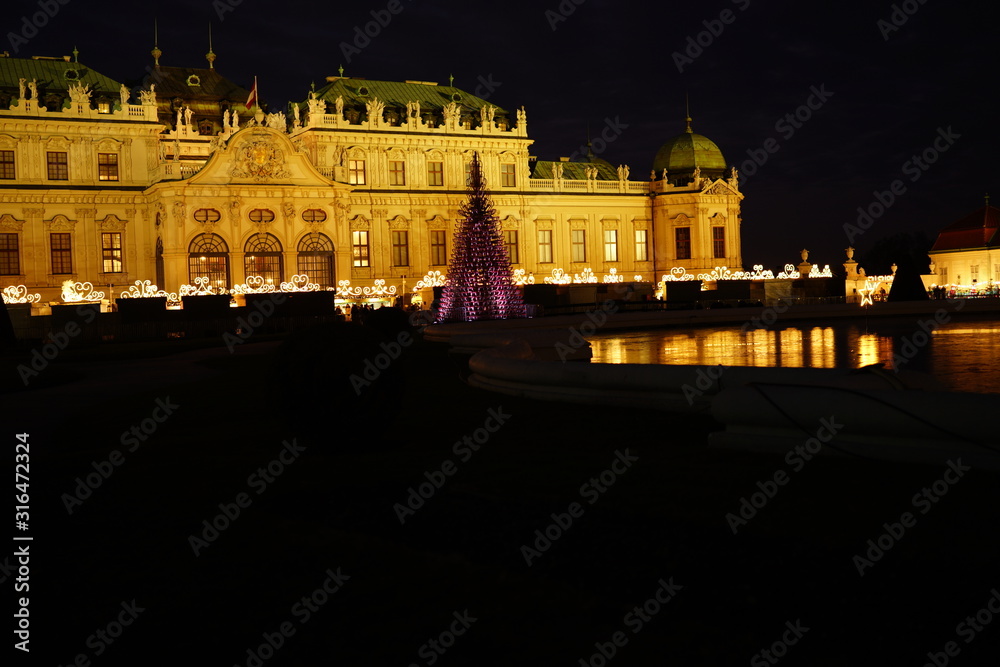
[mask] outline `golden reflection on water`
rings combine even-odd
[[[744,331],[737,327],[715,327],[608,333],[600,333],[589,338],[595,363],[621,363],[774,367],[853,368],[882,363],[888,369],[905,356],[905,369],[932,373],[949,388],[956,391],[1000,392],[1000,320],[946,324],[928,334],[913,321],[872,324],[867,331],[862,325],[843,323],[836,326],[813,326],[787,327],[776,330],[761,329]]]

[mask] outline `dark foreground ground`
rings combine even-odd
[[[917,466],[820,456],[795,473],[783,457],[709,449],[705,437],[720,426],[702,417],[535,402],[481,392],[462,383],[462,365],[441,346],[416,341],[357,395],[348,378],[381,350],[356,327],[237,346],[185,347],[111,346],[65,353],[23,389],[7,363],[0,429],[12,455],[17,433],[30,433],[30,529],[11,533],[30,536],[30,655],[14,650],[16,664],[261,665],[916,665],[995,665],[1000,645],[1000,617],[986,607],[1000,583],[1000,474],[977,469],[966,472],[933,502],[913,498],[943,477],[947,465]],[[726,517],[780,470],[790,479],[734,534]],[[897,538],[882,537],[886,552],[860,574],[854,560],[906,512],[915,519]],[[81,502],[71,499],[79,484],[118,451],[120,464]],[[443,484],[401,523],[399,504],[437,472]],[[477,450],[454,444],[485,426],[490,413],[509,415]],[[10,541],[0,577],[13,598],[17,564]],[[304,449],[272,464],[291,441]],[[122,435],[136,425],[145,440]],[[849,430],[851,415],[834,415]],[[548,527],[551,543],[535,542]]]

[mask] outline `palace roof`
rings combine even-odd
[[[51,92],[65,93],[73,85],[78,83],[89,87],[93,100],[102,94],[118,100],[121,83],[89,68],[81,63],[71,61],[69,55],[61,58],[49,58],[45,57],[23,58],[0,57],[0,89],[14,93],[15,100],[19,90],[19,79],[24,78],[26,84],[36,79],[40,99]],[[26,91],[26,97],[31,96]]]
[[[406,108],[408,102],[418,102],[422,110],[440,111],[451,102],[456,102],[466,110],[478,111],[483,106],[495,106],[497,115],[507,115],[505,110],[481,98],[453,86],[443,86],[429,83],[380,81],[346,77],[334,77],[332,82],[316,91],[317,98],[333,104],[342,95],[345,107],[357,106],[361,107],[377,98],[388,107]]]
[[[939,234],[931,250],[932,252],[985,247],[1000,244],[1000,209],[987,205],[944,228]]]

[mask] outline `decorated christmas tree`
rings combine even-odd
[[[477,152],[471,164],[468,200],[460,207],[461,223],[455,237],[448,282],[441,299],[438,322],[447,322],[520,318],[525,316],[525,307],[518,287],[514,285],[509,257],[500,230],[499,220],[489,195]]]

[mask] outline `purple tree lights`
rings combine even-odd
[[[525,317],[525,308],[520,291],[513,283],[510,260],[501,235],[499,221],[487,189],[478,154],[474,153],[471,167],[468,199],[461,207],[462,222],[455,236],[452,258],[448,276],[449,282],[443,291],[438,318],[438,322],[448,322],[521,318]]]

